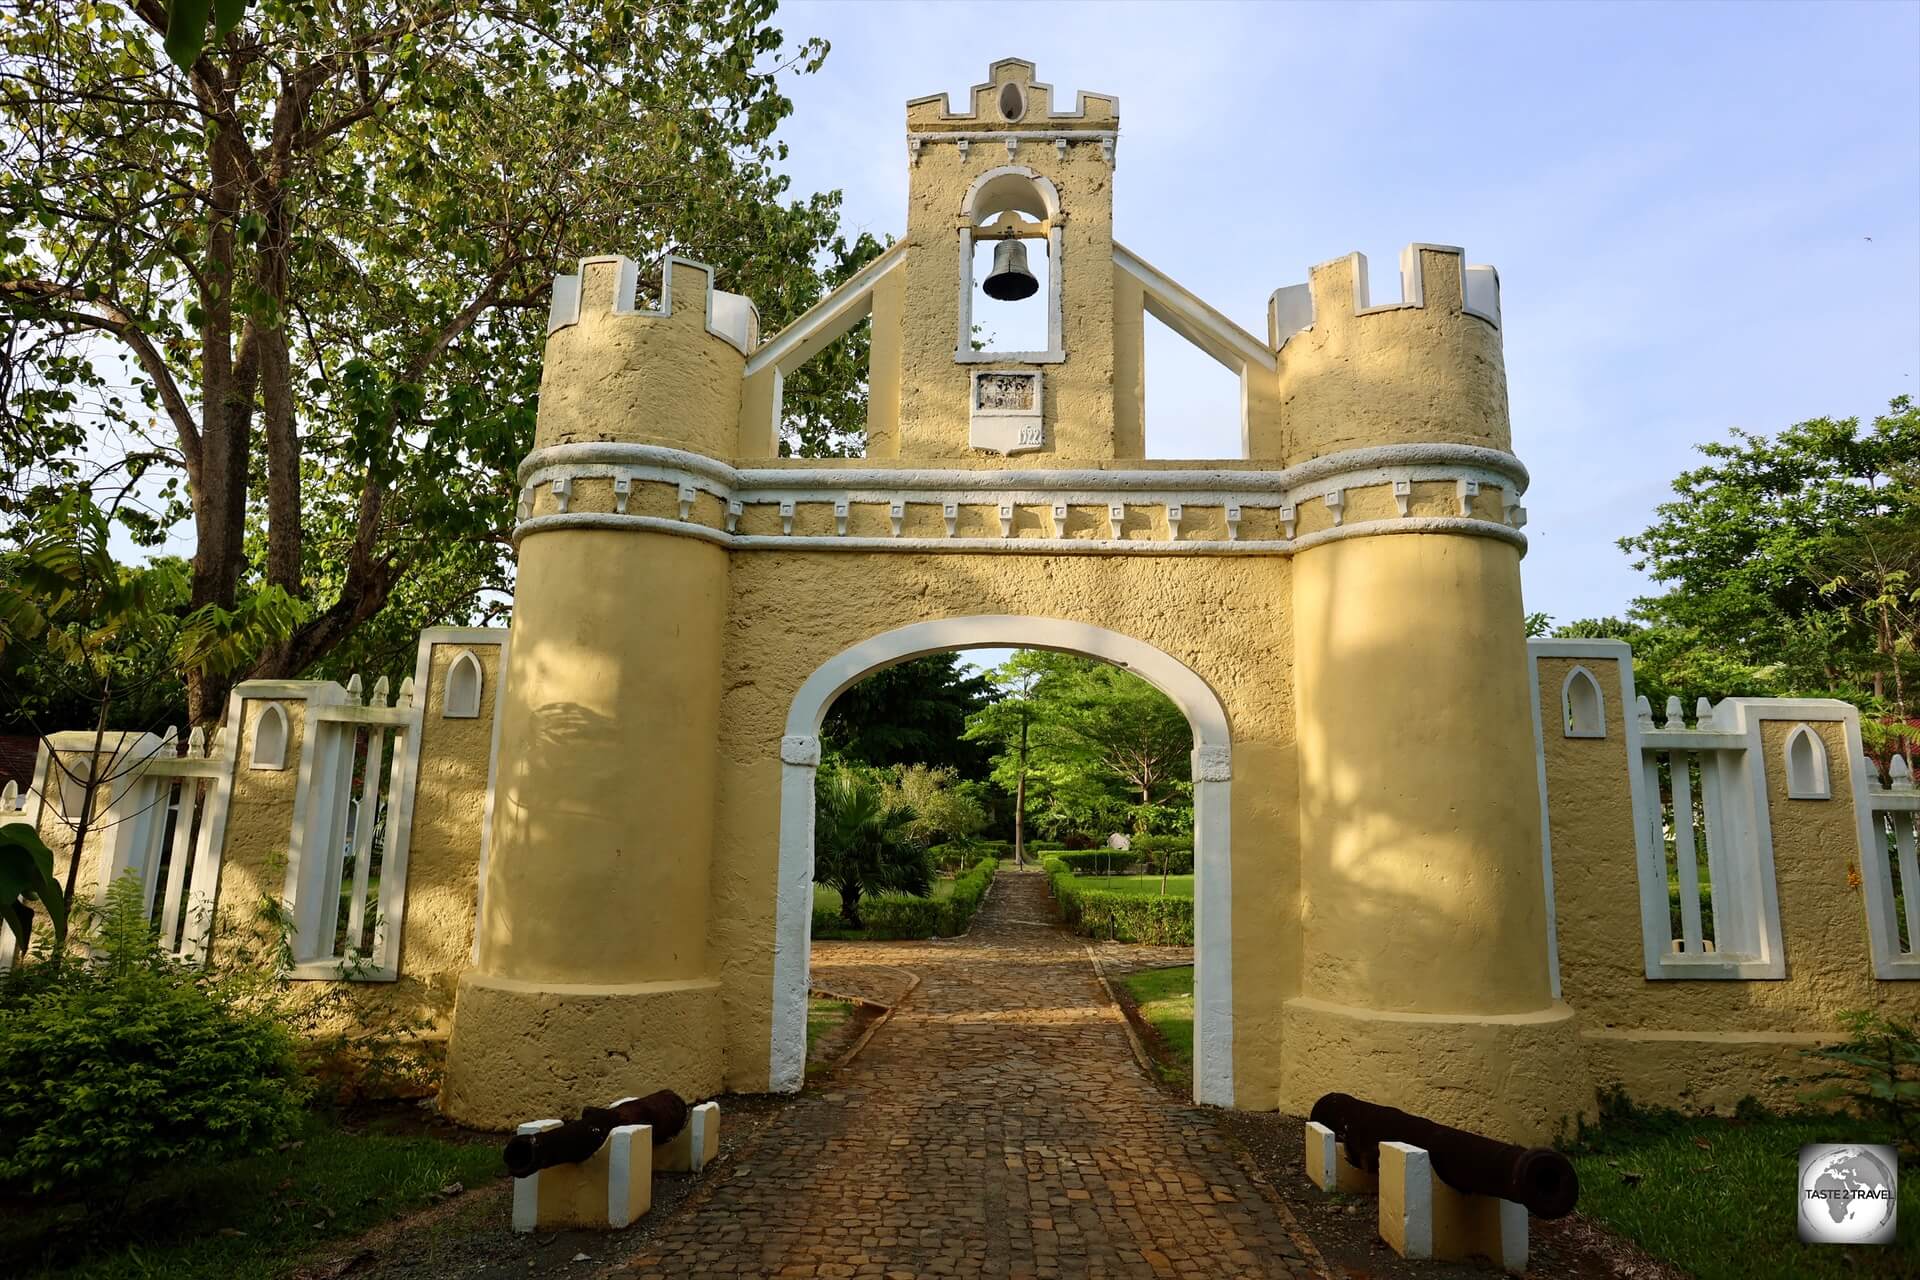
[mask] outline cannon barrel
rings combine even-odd
[[[1374,1173],[1379,1169],[1379,1142],[1398,1141],[1422,1148],[1430,1154],[1434,1173],[1457,1191],[1492,1196],[1522,1204],[1534,1215],[1548,1220],[1569,1214],[1577,1202],[1579,1189],[1576,1171],[1566,1156],[1549,1148],[1523,1148],[1435,1122],[1392,1107],[1365,1102],[1342,1093],[1329,1093],[1315,1102],[1309,1118],[1331,1129],[1343,1145],[1350,1163]]]
[[[508,1141],[502,1153],[509,1173],[516,1178],[529,1176],[544,1168],[586,1160],[598,1151],[614,1128],[638,1124],[651,1125],[653,1145],[660,1146],[676,1137],[685,1126],[689,1112],[688,1103],[671,1090],[661,1090],[642,1098],[628,1100],[610,1107],[586,1107],[579,1118],[537,1133],[517,1134]]]

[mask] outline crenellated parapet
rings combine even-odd
[[[1401,254],[1402,301],[1374,306],[1370,296],[1366,256],[1356,253],[1314,267],[1307,283],[1277,290],[1269,304],[1269,339],[1278,354],[1278,394],[1289,462],[1356,448],[1419,442],[1446,442],[1508,450],[1510,429],[1500,327],[1498,278],[1492,267],[1466,265],[1460,248],[1415,243]]]
[[[749,299],[715,288],[712,267],[671,255],[662,260],[655,306],[639,306],[641,280],[637,263],[620,255],[582,259],[577,274],[556,277],[543,371],[536,447],[595,441],[621,441],[685,449],[715,457],[731,457],[736,442],[743,371],[748,353],[759,344],[758,317]]]

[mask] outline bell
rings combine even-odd
[[[1025,245],[1018,239],[1010,238],[1000,241],[995,247],[992,270],[981,287],[988,297],[1001,301],[1017,301],[1031,296],[1038,290],[1038,282],[1027,266]]]

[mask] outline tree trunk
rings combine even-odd
[[[856,883],[845,883],[838,887],[841,895],[841,917],[844,924],[855,930],[863,929],[863,925],[859,911],[859,903],[861,895],[861,886]]]
[[[1023,708],[1020,741],[1018,753],[1018,770],[1016,792],[1015,832],[1016,869],[1025,869],[1024,846],[1024,803],[1027,773],[1028,719]]]

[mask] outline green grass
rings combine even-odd
[[[1812,1143],[1889,1141],[1886,1133],[1867,1123],[1841,1115],[1744,1116],[1736,1118],[1614,1113],[1595,1131],[1588,1132],[1573,1157],[1581,1182],[1580,1211],[1704,1280],[1777,1280],[1853,1276],[1911,1276],[1920,1273],[1920,1181],[1910,1156],[1900,1190],[1898,1243],[1888,1246],[1801,1245],[1796,1230],[1798,1148]]]
[[[1161,894],[1162,881],[1159,875],[1138,875],[1134,876],[1116,876],[1074,877],[1077,882],[1089,889],[1103,890],[1115,893],[1142,896],[1157,896]],[[1190,898],[1194,896],[1194,875],[1171,875],[1166,878],[1166,896]]]
[[[1193,1050],[1194,998],[1194,967],[1181,967],[1140,971],[1121,978],[1120,983],[1137,1005],[1141,1016],[1160,1037],[1170,1061],[1162,1064],[1162,1075],[1184,1075],[1191,1073]]]
[[[11,1276],[93,1280],[267,1280],[284,1275],[301,1257],[329,1242],[351,1237],[429,1203],[441,1187],[458,1182],[471,1189],[504,1174],[498,1139],[462,1143],[435,1136],[345,1130],[314,1116],[292,1148],[232,1163],[163,1175],[136,1190],[124,1206],[99,1207],[90,1218],[79,1204],[0,1211],[0,1270]]]
[[[846,1023],[853,1013],[853,1004],[849,1001],[810,996],[808,1007],[807,1034],[807,1046],[810,1055],[818,1040]]]

